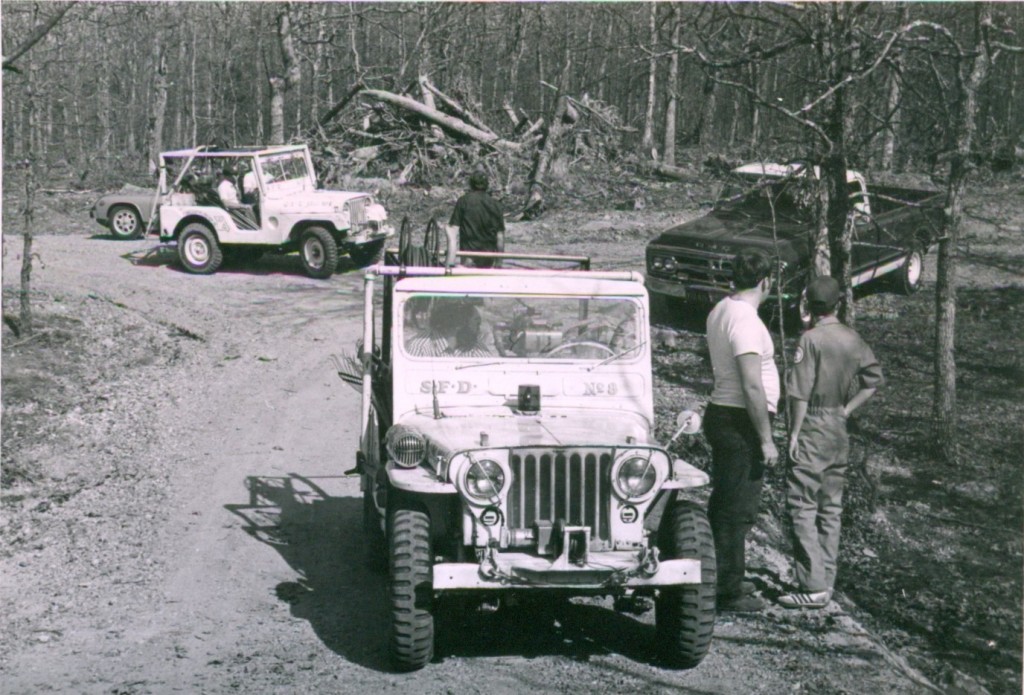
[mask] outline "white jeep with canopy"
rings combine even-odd
[[[187,271],[204,275],[217,271],[226,255],[253,259],[268,251],[299,252],[305,272],[313,278],[329,278],[336,270],[340,253],[348,253],[354,264],[361,268],[380,260],[386,240],[395,234],[384,208],[367,193],[320,190],[307,145],[287,145],[283,146],[218,149],[203,147],[161,153],[158,191],[160,240],[177,243],[179,260]],[[239,201],[221,199],[217,185],[227,177],[234,186]]]
[[[699,663],[709,649],[715,616],[715,558],[710,529],[702,506],[685,499],[682,491],[707,485],[706,473],[670,455],[655,439],[648,300],[641,275],[630,272],[507,268],[419,267],[385,263],[368,270],[365,282],[365,322],[359,357],[343,377],[362,387],[362,436],[356,469],[361,474],[365,529],[371,556],[389,562],[390,653],[399,669],[420,669],[433,658],[435,612],[453,604],[502,602],[528,594],[613,596],[622,610],[656,606],[657,646],[667,661],[689,668]],[[500,254],[504,264],[553,260],[549,257]],[[682,414],[680,431],[696,431],[700,415]]]

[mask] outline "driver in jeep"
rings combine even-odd
[[[245,229],[259,229],[259,224],[252,206],[243,204],[240,199],[235,181],[238,172],[233,164],[229,162],[223,167],[221,179],[218,184],[217,191],[221,203],[239,227]]]

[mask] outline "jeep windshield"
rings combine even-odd
[[[297,151],[258,156],[258,162],[263,174],[264,181],[269,191],[276,193],[287,193],[305,190],[313,190],[315,185],[304,151]]]
[[[465,364],[515,360],[601,363],[617,360],[633,361],[639,356],[642,337],[639,322],[642,318],[641,304],[636,297],[572,297],[491,295],[487,296],[422,294],[412,294],[403,302],[401,344],[405,354],[415,360],[451,360]]]

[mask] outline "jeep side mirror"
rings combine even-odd
[[[679,413],[676,419],[677,430],[667,444],[674,442],[682,433],[691,434],[699,433],[702,423],[702,416],[697,412],[689,409],[685,409]]]

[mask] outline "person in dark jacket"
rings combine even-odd
[[[461,251],[503,252],[505,226],[501,205],[488,194],[488,181],[486,175],[480,172],[474,172],[469,179],[470,190],[457,200],[449,225],[458,227],[459,235],[459,247]],[[495,259],[486,258],[464,259],[469,264],[482,268],[495,267]]]
[[[884,380],[880,366],[871,349],[856,331],[840,323],[834,314],[840,299],[840,287],[834,278],[819,275],[807,287],[807,297],[815,326],[801,336],[786,380],[791,426],[789,448],[790,466],[787,478],[787,506],[792,525],[797,591],[779,597],[779,603],[786,608],[823,608],[830,602],[836,575],[842,511],[842,499],[847,470],[849,446],[847,420],[851,413],[870,399]]]

